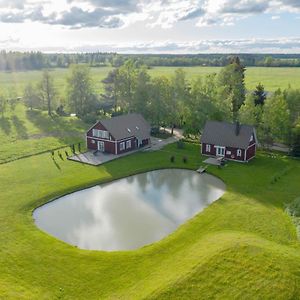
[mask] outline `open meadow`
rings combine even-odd
[[[27,158],[1,165],[0,172],[1,193],[0,198],[0,225],[1,229],[0,242],[0,298],[7,299],[200,299],[255,299],[258,295],[262,299],[300,299],[300,246],[293,221],[284,210],[286,203],[299,196],[300,162],[278,155],[274,157],[264,153],[259,153],[256,159],[247,164],[230,162],[226,168],[209,167],[208,171],[222,179],[226,184],[227,190],[223,197],[204,210],[163,240],[134,251],[110,252],[81,250],[58,240],[41,231],[35,226],[32,216],[34,208],[56,197],[78,189],[145,171],[161,168],[181,168],[196,169],[203,159],[199,153],[199,145],[186,144],[185,149],[178,149],[173,143],[160,151],[134,154],[111,162],[99,167],[89,166],[60,159],[56,153],[53,161],[48,153]],[[176,156],[175,164],[170,162],[170,155]],[[189,158],[187,165],[182,162],[182,156]],[[280,175],[275,183],[272,179],[276,174]],[[282,175],[282,169],[288,170]]]
[[[249,67],[246,72],[246,89],[253,90],[259,82],[260,83],[264,84],[267,91],[274,91],[279,88],[283,89],[288,88],[289,85],[294,88],[300,88],[300,68],[283,68]],[[24,72],[0,72],[0,90],[10,94],[14,94],[21,97],[25,86],[28,82],[37,83],[41,78],[42,71],[28,71]],[[191,80],[195,77],[219,72],[221,68],[217,67],[184,67],[183,69],[187,75],[187,79]],[[102,91],[103,85],[101,81],[105,78],[108,73],[112,68],[108,67],[101,67],[97,68],[92,68],[91,70],[95,91],[98,93]],[[54,78],[57,89],[62,96],[65,93],[66,79],[68,75],[68,69],[54,69],[50,71]],[[149,70],[149,74],[152,76],[159,76],[163,75],[169,77],[173,75],[177,67],[154,67]]]
[[[82,250],[61,241],[41,231],[35,226],[32,214],[35,208],[62,195],[81,189],[146,171],[165,168],[183,168],[197,170],[205,158],[201,156],[199,144],[186,143],[181,150],[174,143],[158,151],[148,151],[132,154],[97,167],[66,160],[65,150],[70,153],[70,147],[61,150],[62,156],[56,151],[53,158],[50,152],[38,153],[74,143],[84,142],[84,133],[88,125],[73,117],[49,117],[46,112],[26,109],[22,103],[18,103],[14,111],[7,110],[0,118],[0,195],[0,299],[257,299],[258,295],[262,299],[300,299],[300,245],[295,224],[286,211],[287,204],[299,197],[300,161],[283,155],[258,151],[257,158],[246,164],[231,162],[223,168],[209,166],[207,171],[225,182],[227,189],[222,197],[162,240],[133,251],[117,251],[111,252]],[[300,88],[300,69],[279,69],[249,68],[247,72],[246,85],[250,88],[260,81],[270,90],[287,87],[288,83]],[[0,73],[0,87],[5,87],[19,94],[28,81],[39,81],[40,72]],[[202,74],[218,71],[218,68],[185,68],[189,79]],[[110,68],[92,69],[97,91],[102,89],[101,81]],[[63,92],[67,70],[52,70],[58,88]],[[154,68],[149,71],[153,76],[160,75],[170,76],[176,68]],[[285,70],[289,73],[290,77],[284,75]],[[171,162],[170,157],[175,157],[175,162]]]

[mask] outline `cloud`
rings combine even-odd
[[[70,11],[63,12],[59,18],[52,20],[48,20],[52,24],[62,25],[74,28],[91,27],[106,27],[110,28],[121,27],[122,23],[121,19],[116,16],[112,15],[109,11],[101,8],[97,8],[91,11],[86,11],[80,8],[76,7],[72,7]]]
[[[132,12],[138,10],[138,8],[137,1],[129,0],[85,0],[85,2],[87,2],[98,8],[110,8],[114,10],[116,10],[120,12]]]
[[[203,9],[199,8],[195,9],[189,12],[184,16],[179,20],[182,21],[194,19],[205,14],[205,11]]]
[[[33,9],[30,9],[23,12],[24,11],[18,11],[14,13],[10,12],[0,14],[0,21],[4,23],[22,23],[26,21],[27,20],[29,20],[33,22],[43,22],[47,23],[54,19],[56,16],[55,12],[49,15],[50,16],[45,16],[43,13],[43,8],[42,6],[38,6]]]
[[[281,17],[277,15],[278,16],[272,16],[271,19],[273,20],[277,20],[281,18]]]
[[[0,48],[3,45],[5,47],[9,46],[7,45],[11,46],[15,46],[19,44],[20,40],[21,39],[17,38],[9,36],[9,37],[4,39],[0,39]]]
[[[85,44],[69,47],[62,46],[52,47],[33,47],[35,48],[17,46],[18,40],[10,39],[11,44],[9,48],[11,50],[25,51],[36,50],[47,52],[64,52],[68,53],[79,52],[99,52],[135,53],[137,54],[146,53],[169,54],[184,54],[189,53],[193,54],[202,53],[300,53],[300,38],[291,38],[283,37],[278,39],[238,39],[234,40],[224,39],[206,40],[187,42],[166,41],[162,42],[133,43],[103,44]],[[0,41],[0,49],[3,48],[8,49],[7,44]]]
[[[25,5],[26,1],[27,0],[0,0],[0,8],[12,8],[23,9]]]
[[[197,26],[201,27],[206,26],[232,25],[242,19],[250,17],[254,15],[268,13],[266,14],[277,15],[283,12],[300,12],[300,0],[242,0],[59,0],[0,0],[0,22],[11,23],[21,23],[27,21],[37,22],[73,28],[96,27],[114,28],[125,26],[132,23],[143,20],[147,26],[154,27],[169,28],[180,22],[191,21]]]

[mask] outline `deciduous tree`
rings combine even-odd
[[[72,65],[70,68],[70,75],[67,80],[67,97],[70,110],[76,113],[79,117],[83,117],[94,110],[96,101],[94,94],[93,95],[92,81],[90,73],[90,68],[85,65]]]

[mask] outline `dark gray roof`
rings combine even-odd
[[[150,132],[151,128],[147,121],[143,117],[141,114],[132,113],[132,114],[123,115],[114,117],[113,118],[100,120],[103,125],[110,133],[116,140],[118,140],[134,136],[140,139],[145,139],[150,138]]]
[[[253,133],[256,140],[256,136],[254,127],[249,125],[239,125],[240,127],[239,133],[240,134],[236,135],[236,124],[226,122],[212,121],[207,121],[201,138],[201,143],[206,143],[221,146],[225,146],[237,148],[246,149],[249,145],[251,136]]]

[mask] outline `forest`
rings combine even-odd
[[[36,70],[40,70],[44,68],[67,68],[73,64],[87,64],[92,67],[110,66],[115,67],[121,67],[129,58],[137,64],[146,66],[149,68],[156,66],[173,66],[177,67],[200,66],[226,66],[234,56],[230,54],[173,54],[129,54],[107,53],[96,52],[94,53],[56,53],[28,52],[14,52],[0,51],[0,71],[13,71]],[[242,64],[247,67],[253,66],[266,67],[300,67],[300,54],[238,54]]]

